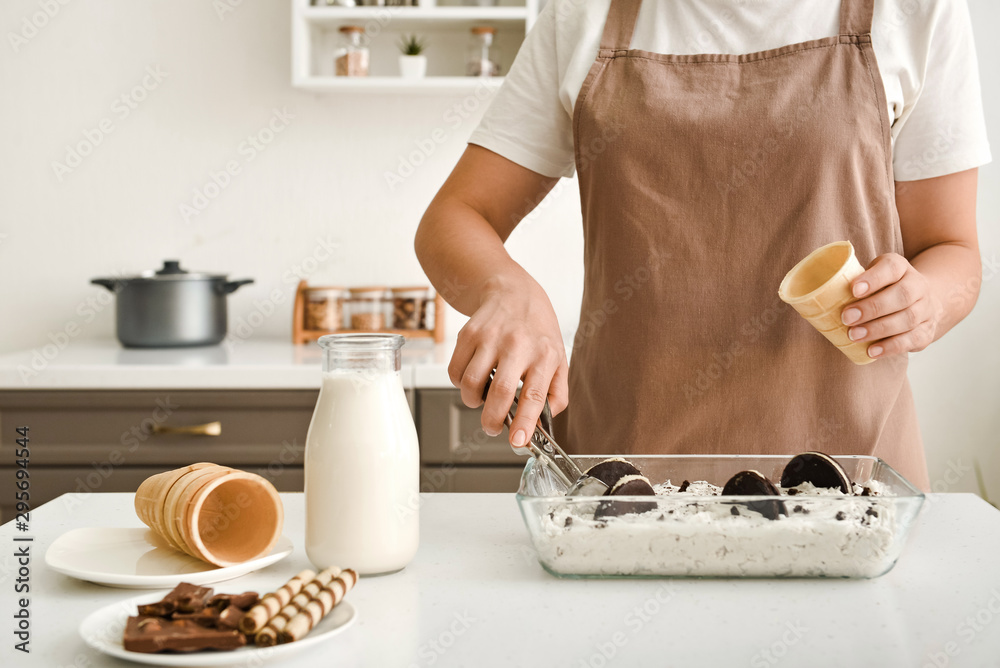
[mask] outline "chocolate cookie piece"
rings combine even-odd
[[[637,476],[641,475],[639,469],[629,462],[621,458],[615,458],[607,459],[589,468],[584,474],[596,478],[608,486],[609,490],[621,479],[627,476]]]
[[[829,488],[838,489],[845,494],[853,494],[853,484],[842,466],[831,457],[823,453],[817,452],[806,452],[793,457],[783,470],[780,482],[783,488],[796,487],[801,484],[807,482],[818,488]]]
[[[225,650],[232,650],[246,645],[246,637],[238,631],[207,628],[187,619],[175,620],[146,616],[133,616],[128,618],[123,641],[124,650],[136,652],[153,653],[165,651],[182,652],[192,652],[206,649]]]
[[[726,483],[721,493],[722,496],[779,496],[779,491],[763,474],[754,470],[738,472]],[[778,519],[779,515],[788,515],[787,510],[783,502],[779,500],[763,500],[761,501],[753,501],[742,504],[769,519],[774,520]]]
[[[656,509],[658,506],[656,502],[601,500],[595,513],[595,519],[613,516],[619,516],[634,513],[641,513]],[[606,496],[655,496],[655,492],[647,479],[641,475],[634,474],[623,476],[607,491]]]

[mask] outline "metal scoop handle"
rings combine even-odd
[[[567,454],[559,445],[551,435],[551,413],[547,400],[544,407],[540,424],[536,424],[534,431],[526,446],[534,457],[551,470],[563,481],[568,488],[572,488],[584,474],[577,464]],[[510,429],[518,406],[518,399],[516,394],[504,420],[505,425]],[[483,395],[484,402],[488,394],[494,375],[492,371],[486,382]],[[557,453],[561,459],[554,458]]]

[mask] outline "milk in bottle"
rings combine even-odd
[[[403,336],[383,334],[337,334],[322,337],[318,342],[324,351],[323,377],[320,394],[307,436],[305,454],[306,553],[318,570],[332,565],[352,568],[364,576],[400,570],[411,561],[418,547],[419,454],[416,431],[400,378],[400,349],[404,342]]]

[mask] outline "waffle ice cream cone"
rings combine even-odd
[[[136,493],[135,508],[140,519],[175,548],[201,560],[220,566],[227,566],[244,562],[268,554],[279,538],[283,524],[283,507],[279,496],[271,483],[258,475],[208,463],[200,463],[152,476],[142,483]]]
[[[183,475],[191,471],[216,465],[203,462],[154,475],[146,479],[137,490],[134,503],[136,512],[140,520],[162,537],[170,544],[177,549],[181,549],[180,545],[167,535],[163,522],[163,502],[168,492]]]
[[[793,267],[786,275],[779,288],[779,297],[790,305],[853,362],[859,366],[876,361],[866,353],[872,342],[853,342],[848,335],[849,327],[842,323],[841,314],[844,307],[856,301],[851,289],[851,281],[865,271],[858,261],[852,244],[848,241],[838,241],[815,250]]]

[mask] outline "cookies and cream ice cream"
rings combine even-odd
[[[788,514],[774,521],[738,502],[719,496],[722,488],[704,481],[691,482],[684,490],[669,481],[654,486],[658,508],[647,513],[595,518],[591,504],[572,503],[554,506],[549,514],[543,515],[536,545],[542,565],[559,574],[649,576],[794,576],[875,577],[890,569],[895,559],[893,505],[874,482],[868,484],[870,496],[845,496],[838,490],[815,488],[807,482],[793,490],[780,489]]]

